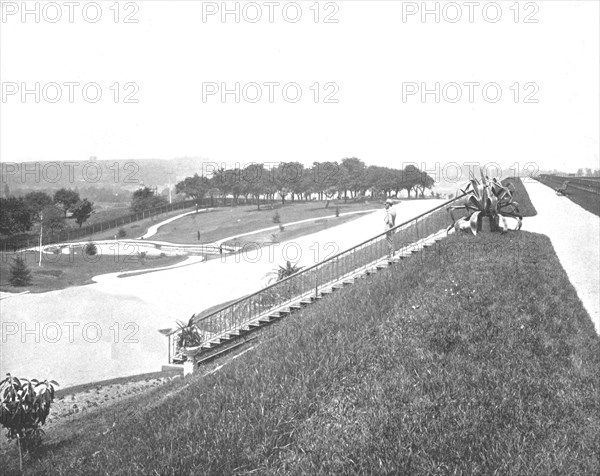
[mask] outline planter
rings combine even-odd
[[[183,364],[183,371],[184,377],[190,374],[193,374],[196,367],[196,355],[200,353],[202,349],[202,346],[197,346],[193,347],[183,347],[180,349],[182,354],[186,357],[186,359]]]
[[[202,346],[200,344],[199,346],[189,347],[183,347],[180,349],[182,354],[188,358],[189,359],[193,358],[194,357],[202,350]]]
[[[478,232],[487,233],[494,232],[499,230],[499,221],[498,216],[493,217],[491,216],[481,216],[478,218],[477,229]]]

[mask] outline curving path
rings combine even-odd
[[[98,283],[39,294],[27,294],[0,301],[0,319],[2,326],[2,344],[0,364],[0,375],[7,372],[34,378],[51,378],[66,386],[156,371],[166,362],[167,340],[157,329],[171,328],[176,319],[184,319],[205,309],[256,291],[267,282],[266,274],[287,259],[308,266],[361,242],[383,231],[384,210],[380,210],[344,224],[268,248],[252,250],[189,266],[182,266],[120,279],[100,277]],[[397,223],[408,220],[440,204],[442,200],[414,200],[396,204]]]
[[[545,234],[549,237],[560,261],[583,304],[594,324],[596,332],[600,334],[600,217],[589,212],[565,197],[557,196],[554,190],[547,186],[530,179],[523,182],[533,204],[538,212],[537,216],[526,218],[523,222],[523,229],[528,231]]]

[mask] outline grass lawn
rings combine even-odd
[[[25,252],[23,255],[32,275],[32,281],[31,285],[23,287],[12,286],[9,281],[10,275],[10,266],[15,253],[0,253],[0,291],[17,293],[25,291],[29,291],[33,293],[44,292],[92,283],[91,277],[101,274],[134,270],[145,270],[175,264],[184,260],[186,256],[145,257],[143,259],[136,254],[116,254],[112,256],[99,256],[85,257],[81,254],[69,255],[43,255],[42,267],[38,266],[39,253]]]
[[[511,178],[503,180],[502,183],[506,185],[511,182],[515,188],[514,197],[515,201],[519,202],[519,211],[523,217],[529,217],[537,215],[537,211],[531,201],[527,191],[522,181],[522,179],[517,177],[518,178]]]
[[[567,191],[568,195],[566,197],[586,210],[600,217],[600,195],[590,192],[568,186]],[[564,181],[568,180],[577,185],[577,178],[549,176],[551,177],[537,177],[537,180],[554,190],[562,185]],[[600,181],[591,181],[583,183],[586,185],[598,189],[598,184]]]
[[[217,208],[210,211],[190,215],[161,227],[156,235],[152,237],[153,240],[189,244],[198,243],[197,234],[200,230],[200,242],[205,243],[277,225],[273,221],[274,212],[279,213],[282,224],[313,218],[325,217],[334,215],[336,207],[339,207],[340,213],[383,208],[379,201],[370,201],[355,203],[350,201],[346,204],[341,201],[332,201],[327,209],[324,202],[315,201],[307,202],[288,202],[283,206],[279,203],[269,206],[261,205],[260,211],[253,205],[222,208]],[[351,218],[357,218],[361,215],[356,215]]]
[[[560,264],[547,237],[525,232],[505,234],[453,235],[435,247],[337,293],[274,325],[260,337],[261,345],[212,375],[169,384],[137,399],[140,410],[135,416],[107,421],[95,416],[74,429],[67,424],[50,432],[39,458],[28,460],[26,473],[87,474],[432,474],[598,474],[600,470],[600,339]],[[0,461],[7,474],[18,472],[18,457],[14,444]]]

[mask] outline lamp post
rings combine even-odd
[[[43,211],[40,215],[40,229],[39,248],[39,259],[38,266],[41,267],[42,261],[42,244],[43,224]]]

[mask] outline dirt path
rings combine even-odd
[[[550,238],[560,261],[584,306],[593,321],[596,331],[600,335],[600,217],[585,210],[565,197],[557,196],[552,189],[536,181],[530,180],[524,180],[524,184],[532,202],[538,212],[537,216],[525,218],[523,222],[523,229],[528,231],[545,234]]]

